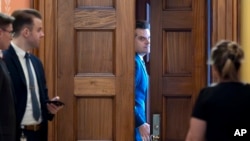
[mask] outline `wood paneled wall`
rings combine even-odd
[[[239,35],[240,27],[240,23],[239,25],[240,17],[240,0],[212,0],[212,29],[211,27],[212,33],[212,45],[213,45],[218,41],[222,39],[226,39],[235,41],[239,41],[240,39],[240,33]]]
[[[45,36],[41,42],[39,49],[35,50],[34,49],[34,54],[40,58],[44,66],[44,71],[45,71],[48,89],[49,97],[51,98],[57,95],[56,88],[56,78],[57,62],[56,58],[57,46],[56,36],[57,36],[56,22],[55,20],[57,0],[34,0],[33,7],[41,12],[43,19],[44,30]],[[56,126],[56,115],[54,119],[52,122],[49,122],[49,141],[56,141],[55,136],[56,132],[54,127]]]

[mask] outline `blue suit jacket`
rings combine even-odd
[[[13,47],[11,45],[8,49],[3,52],[4,55],[4,59],[12,80],[14,88],[14,93],[16,100],[16,115],[18,130],[18,134],[19,136],[21,132],[20,125],[25,112],[27,100],[27,92],[26,81],[24,73],[21,64],[15,51]],[[45,137],[43,141],[47,141],[47,132],[48,124],[47,126],[48,120],[53,120],[53,115],[48,113],[46,102],[48,99],[48,92],[47,88],[46,83],[43,66],[41,62],[38,58],[31,54],[30,59],[32,63],[33,64],[37,79],[39,88],[39,92],[42,115],[42,128],[41,132],[43,132]]]
[[[135,56],[135,128],[136,126],[135,135],[136,141],[141,140],[140,138],[140,134],[138,130],[138,127],[145,123],[146,123],[146,101],[149,84],[148,80],[148,76],[147,71],[145,67],[144,63],[141,59],[137,53]]]

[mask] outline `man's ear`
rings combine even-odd
[[[22,35],[25,37],[28,37],[30,34],[30,30],[29,29],[25,27],[25,28],[22,29],[21,34]]]

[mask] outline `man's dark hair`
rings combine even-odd
[[[149,22],[141,20],[137,20],[136,23],[136,28],[145,29],[150,29],[150,25]]]
[[[34,9],[20,9],[22,10],[17,10],[12,13],[12,15],[15,19],[15,21],[13,23],[13,28],[14,36],[16,36],[20,34],[20,32],[25,26],[31,30],[32,30],[34,22],[33,24],[33,18],[37,18],[42,19],[42,17],[39,11],[38,11]]]
[[[14,17],[6,15],[7,14],[1,13],[0,14],[0,28],[3,29],[4,29],[8,26],[10,25],[8,24],[14,23],[12,22],[16,19]]]

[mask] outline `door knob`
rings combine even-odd
[[[152,131],[153,131],[151,137],[151,141],[159,141],[160,137],[160,114],[153,114],[153,124],[152,128],[153,126]]]

